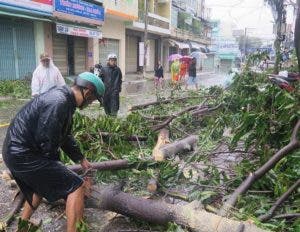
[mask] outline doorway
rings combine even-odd
[[[68,74],[69,76],[74,75],[75,75],[75,68],[74,51],[74,37],[72,36],[67,36],[67,52],[68,68]]]

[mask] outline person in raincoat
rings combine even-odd
[[[183,60],[180,62],[180,73],[179,77],[180,81],[184,80],[186,75],[188,66],[187,61]]]
[[[188,86],[191,85],[195,85],[196,90],[198,90],[198,80],[196,72],[196,65],[197,61],[195,57],[191,60],[191,63],[190,63],[188,72],[189,74],[188,80],[187,80],[185,89],[187,90]]]
[[[31,85],[32,97],[34,97],[47,91],[51,88],[55,86],[61,86],[65,85],[65,81],[61,74],[59,70],[54,64],[52,60],[48,54],[44,53],[40,55],[40,63],[33,73],[33,75]]]
[[[172,81],[173,83],[177,83],[179,79],[180,64],[179,59],[175,59],[171,66],[171,75]]]
[[[105,85],[106,89],[103,99],[103,103],[104,109],[106,114],[112,116],[117,116],[117,115],[119,108],[119,95],[121,91],[122,79],[122,73],[120,69],[117,65],[117,58],[116,54],[112,54],[114,53],[108,55],[108,61],[107,66],[103,67],[101,70],[100,76]]]
[[[91,165],[81,152],[74,138],[71,133],[72,123],[72,117],[76,108],[83,108],[90,104],[96,99],[100,100],[105,90],[103,82],[95,75],[89,72],[85,72],[76,77],[74,84],[71,88],[66,85],[59,87],[53,87],[48,91],[35,97],[29,102],[18,112],[8,128],[3,146],[3,159],[19,187],[25,198],[25,202],[21,217],[22,220],[28,221],[36,208],[39,206],[42,198],[46,198],[50,203],[62,199],[66,199],[67,232],[76,232],[76,224],[82,220],[84,205],[84,194],[87,184],[80,176],[69,169],[59,161],[60,149],[64,151],[74,162],[79,162],[84,170],[90,169]]]

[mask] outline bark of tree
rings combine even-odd
[[[292,194],[292,192],[296,190],[300,185],[300,179],[298,179],[283,195],[279,198],[271,208],[266,214],[259,217],[259,219],[263,222],[267,221],[273,217],[274,213],[279,206]]]
[[[155,161],[162,161],[171,156],[178,153],[185,151],[190,151],[194,150],[197,144],[198,140],[198,136],[194,135],[191,135],[183,139],[179,140],[173,142],[162,146],[158,149],[153,150],[153,157]]]
[[[127,160],[112,160],[110,161],[106,161],[91,163],[92,167],[92,169],[99,170],[99,171],[106,170],[113,170],[124,169],[129,168],[129,164]],[[69,165],[67,167],[75,172],[78,172],[82,170],[82,169],[81,165]]]
[[[127,193],[122,192],[119,186],[112,187],[108,187],[104,188],[94,187],[91,193],[91,197],[88,201],[88,205],[103,210],[108,210],[127,216],[147,221],[151,223],[160,224],[164,225],[170,222],[174,222],[180,225],[185,226],[194,231],[203,232],[213,232],[217,231],[219,232],[238,231],[242,228],[244,232],[261,232],[265,231],[248,222],[240,222],[222,217],[202,210],[198,202],[193,202],[184,206],[174,205],[168,204],[164,202],[146,199],[133,196]]]
[[[291,139],[288,145],[287,145],[281,149],[261,167],[253,173],[250,173],[248,177],[245,179],[224,204],[222,208],[220,210],[219,215],[224,216],[226,216],[231,208],[235,205],[239,197],[240,196],[246,192],[247,192],[254,182],[258,180],[263,176],[270,170],[283,158],[291,152],[300,147],[300,142],[297,137],[298,132],[300,128],[300,119],[296,124],[293,130],[292,134]]]

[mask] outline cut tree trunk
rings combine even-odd
[[[217,215],[202,210],[200,204],[197,202],[193,202],[184,206],[174,205],[168,204],[162,201],[158,201],[141,198],[133,196],[127,193],[122,192],[119,186],[102,188],[94,186],[88,202],[89,207],[100,208],[98,209],[112,211],[123,215],[147,221],[151,223],[164,225],[170,222],[174,222],[178,224],[189,228],[194,231],[201,232],[216,232],[214,231],[223,232],[233,231],[254,232],[261,232],[265,231],[252,224],[249,222],[241,222],[221,217]]]
[[[258,180],[263,176],[270,170],[283,158],[291,152],[299,148],[300,146],[300,142],[298,139],[297,135],[300,128],[300,121],[299,119],[295,126],[292,133],[291,139],[288,145],[287,145],[281,149],[262,166],[257,170],[253,173],[250,173],[249,175],[231,195],[227,201],[224,204],[219,213],[220,216],[226,216],[231,208],[234,207],[239,197],[246,192],[247,192],[254,182]]]
[[[191,135],[185,138],[180,140],[178,140],[173,142],[162,146],[158,148],[154,148],[153,153],[153,159],[156,161],[162,161],[171,156],[184,151],[190,151],[195,150],[198,140],[198,136],[194,135]]]
[[[263,222],[264,222],[272,218],[274,214],[274,213],[279,206],[292,194],[292,192],[296,190],[300,185],[300,179],[298,179],[283,195],[279,198],[271,208],[266,214],[259,217],[259,219]]]

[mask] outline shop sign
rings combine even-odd
[[[72,15],[88,19],[100,21],[104,21],[104,8],[95,4],[94,4],[80,0],[55,0],[55,11],[58,12],[65,14]]]
[[[91,29],[74,26],[65,24],[59,24],[61,23],[57,24],[56,25],[56,29],[57,33],[83,37],[95,38],[100,39],[102,38],[102,32],[96,29]]]
[[[28,10],[32,10],[37,11],[43,13],[43,12],[48,13],[52,13],[53,11],[53,0],[0,0],[0,5],[4,5],[8,6],[17,7],[21,10],[24,9]]]

